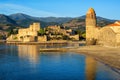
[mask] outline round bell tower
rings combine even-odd
[[[86,16],[86,44],[90,45],[94,44],[95,34],[95,29],[97,25],[96,24],[96,14],[93,8],[90,8],[87,13]]]

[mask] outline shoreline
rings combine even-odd
[[[50,44],[48,45],[53,44],[85,44],[85,41],[52,41],[38,42],[21,42],[13,41],[7,42],[7,41],[3,43],[10,45],[8,44],[13,45],[41,45],[41,44],[43,45]]]
[[[2,44],[6,43],[6,40],[0,40],[0,44]]]
[[[111,67],[112,68],[113,68],[119,72],[120,74],[120,48],[115,48],[105,47],[96,45],[94,46],[82,46],[78,48],[75,48],[68,50],[74,52],[88,56],[90,56],[99,61]]]
[[[69,42],[65,41],[58,41],[60,42],[56,41],[48,41],[44,42],[6,42],[6,44],[10,45],[8,44],[12,45],[10,44],[17,45],[37,45],[44,44],[42,45],[47,44],[67,44]]]

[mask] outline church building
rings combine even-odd
[[[96,14],[93,8],[90,8],[87,13],[86,16],[86,44],[89,45],[96,45],[97,44],[105,46],[114,46],[115,47],[120,45],[120,21],[116,21],[115,23],[107,25],[103,27],[98,27],[97,24]]]

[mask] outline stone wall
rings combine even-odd
[[[35,36],[26,36],[21,40],[24,42],[36,42],[37,41],[37,37]]]
[[[21,41],[18,39],[18,35],[11,35],[5,40],[10,41]]]
[[[86,15],[86,26],[96,27],[96,14],[93,8],[89,8],[89,9]]]
[[[40,29],[40,23],[33,23],[33,31],[39,31]]]
[[[18,31],[19,37],[28,35],[33,36],[37,36],[38,35],[37,32],[38,31],[40,30],[40,23],[33,23],[33,24],[28,27],[30,28],[19,29]]]
[[[25,35],[37,36],[37,31],[30,31],[30,29],[28,28],[26,29],[20,29],[18,33],[19,36],[27,36]]]
[[[79,35],[70,35],[69,37],[75,40],[79,40]]]
[[[16,35],[12,35],[6,39],[8,40],[6,41],[21,41],[26,42],[37,41],[36,38],[37,35],[38,37],[38,32],[40,29],[40,23],[33,23],[33,24],[28,27],[30,28],[26,28],[20,29],[18,30],[18,34]]]
[[[116,46],[116,33],[109,27],[105,27],[101,29],[98,35],[98,44],[106,46]]]
[[[114,46],[112,47],[120,46],[120,21],[118,21],[112,24],[110,24],[106,26],[105,26],[102,28],[97,27],[96,22],[97,21],[96,18],[96,14],[93,8],[90,8],[87,13],[86,16],[86,44],[89,45],[94,45],[98,44],[106,46]]]
[[[47,36],[45,35],[43,36],[38,36],[38,42],[42,42],[47,41]]]
[[[88,45],[92,45],[96,44],[96,41],[98,36],[97,35],[99,32],[98,26],[97,28],[96,25],[97,27],[96,22],[96,14],[93,8],[90,8],[87,13],[86,16],[86,44]]]

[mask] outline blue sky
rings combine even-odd
[[[120,0],[0,0],[0,14],[8,14],[6,15],[17,13],[23,13],[34,16],[39,17],[46,17],[50,16],[61,17],[78,17],[86,14],[87,10],[91,7],[95,9],[97,16],[99,16],[111,19],[119,19],[120,21]]]

